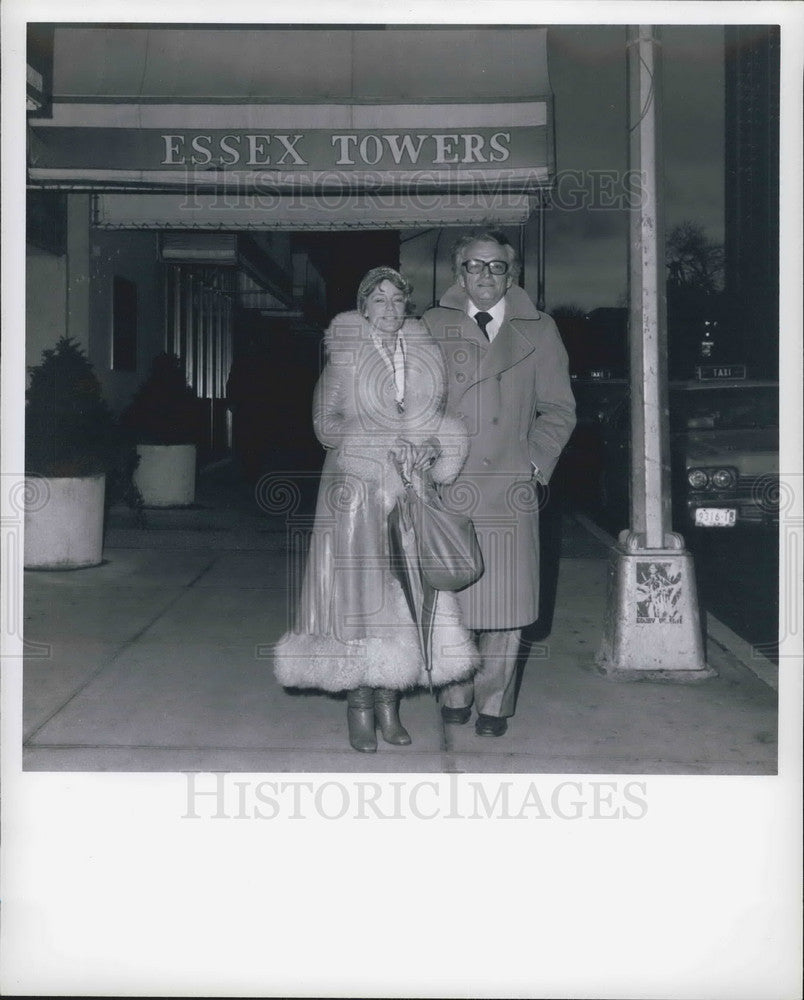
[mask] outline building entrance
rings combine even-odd
[[[324,293],[314,310],[304,306],[309,298],[298,274],[292,301],[276,308],[249,308],[247,298],[239,304],[233,329],[232,360],[224,391],[231,427],[230,444],[240,472],[253,484],[268,472],[315,473],[320,469],[324,452],[315,437],[312,424],[312,396],[323,362],[323,331],[334,314],[355,308],[356,291],[361,278],[372,267],[383,265],[399,268],[399,235],[397,231],[366,231],[288,234],[294,256],[320,277]]]

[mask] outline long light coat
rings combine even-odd
[[[532,623],[538,616],[539,582],[538,500],[532,467],[538,467],[538,480],[546,485],[575,424],[575,404],[569,380],[567,355],[553,320],[538,310],[519,286],[508,288],[503,324],[491,344],[466,312],[468,301],[464,289],[456,283],[442,296],[439,306],[428,310],[421,318],[443,350],[448,370],[448,411],[466,423],[470,440],[469,454],[456,482],[444,493],[447,504],[472,514],[487,568],[478,582],[458,595],[466,626],[472,629],[514,629]]]
[[[400,437],[418,444],[437,436],[442,451],[431,471],[436,482],[447,483],[457,476],[468,450],[468,437],[460,419],[444,415],[447,395],[446,370],[442,354],[421,322],[407,319],[402,327],[406,347],[404,414],[397,411],[392,377],[371,340],[368,324],[356,311],[337,315],[326,334],[327,363],[314,393],[313,418],[316,434],[328,451],[323,468],[312,535],[296,625],[276,644],[274,664],[276,678],[285,686],[318,688],[330,691],[348,690],[363,685],[401,690],[426,683],[427,679],[416,628],[399,582],[389,571],[387,515],[405,488],[388,452]],[[455,595],[441,592],[438,597],[433,646],[432,683],[441,685],[470,677],[479,662],[477,650],[461,623]]]

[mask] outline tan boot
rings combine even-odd
[[[377,752],[377,743],[375,727],[374,689],[367,687],[360,687],[347,692],[347,717],[349,740],[350,744],[355,750],[363,752]]]
[[[399,718],[398,709],[401,694],[397,691],[379,688],[375,690],[375,699],[374,703],[376,719],[380,727],[383,739],[388,743],[396,745],[408,745],[412,742],[410,735],[402,725]]]

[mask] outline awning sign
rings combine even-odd
[[[39,144],[34,165],[40,167],[152,169],[273,167],[289,170],[296,168],[327,169],[406,169],[493,164],[514,168],[532,166],[545,142],[536,128],[486,129],[431,132],[415,130],[384,132],[363,130],[350,132],[317,130],[291,133],[222,130],[184,131],[40,127],[36,129]]]
[[[322,176],[370,171],[380,181],[418,180],[422,171],[435,172],[434,179],[459,181],[464,177],[477,179],[478,171],[497,177],[520,178],[527,189],[547,182],[547,171],[534,171],[534,166],[549,163],[546,125],[441,129],[284,129],[280,131],[248,129],[155,129],[72,127],[32,125],[30,172],[31,180],[115,179],[134,181],[150,179],[164,184],[187,183],[189,172],[193,186],[216,181],[215,174],[249,173],[255,183],[259,173],[266,182],[294,185],[293,174],[320,182]]]

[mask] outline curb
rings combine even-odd
[[[708,611],[703,611],[706,635],[735,658],[748,670],[774,691],[778,693],[778,667],[771,661]],[[575,512],[573,516],[577,522],[599,541],[609,548],[616,546],[616,541],[610,534],[593,522],[587,515]]]

